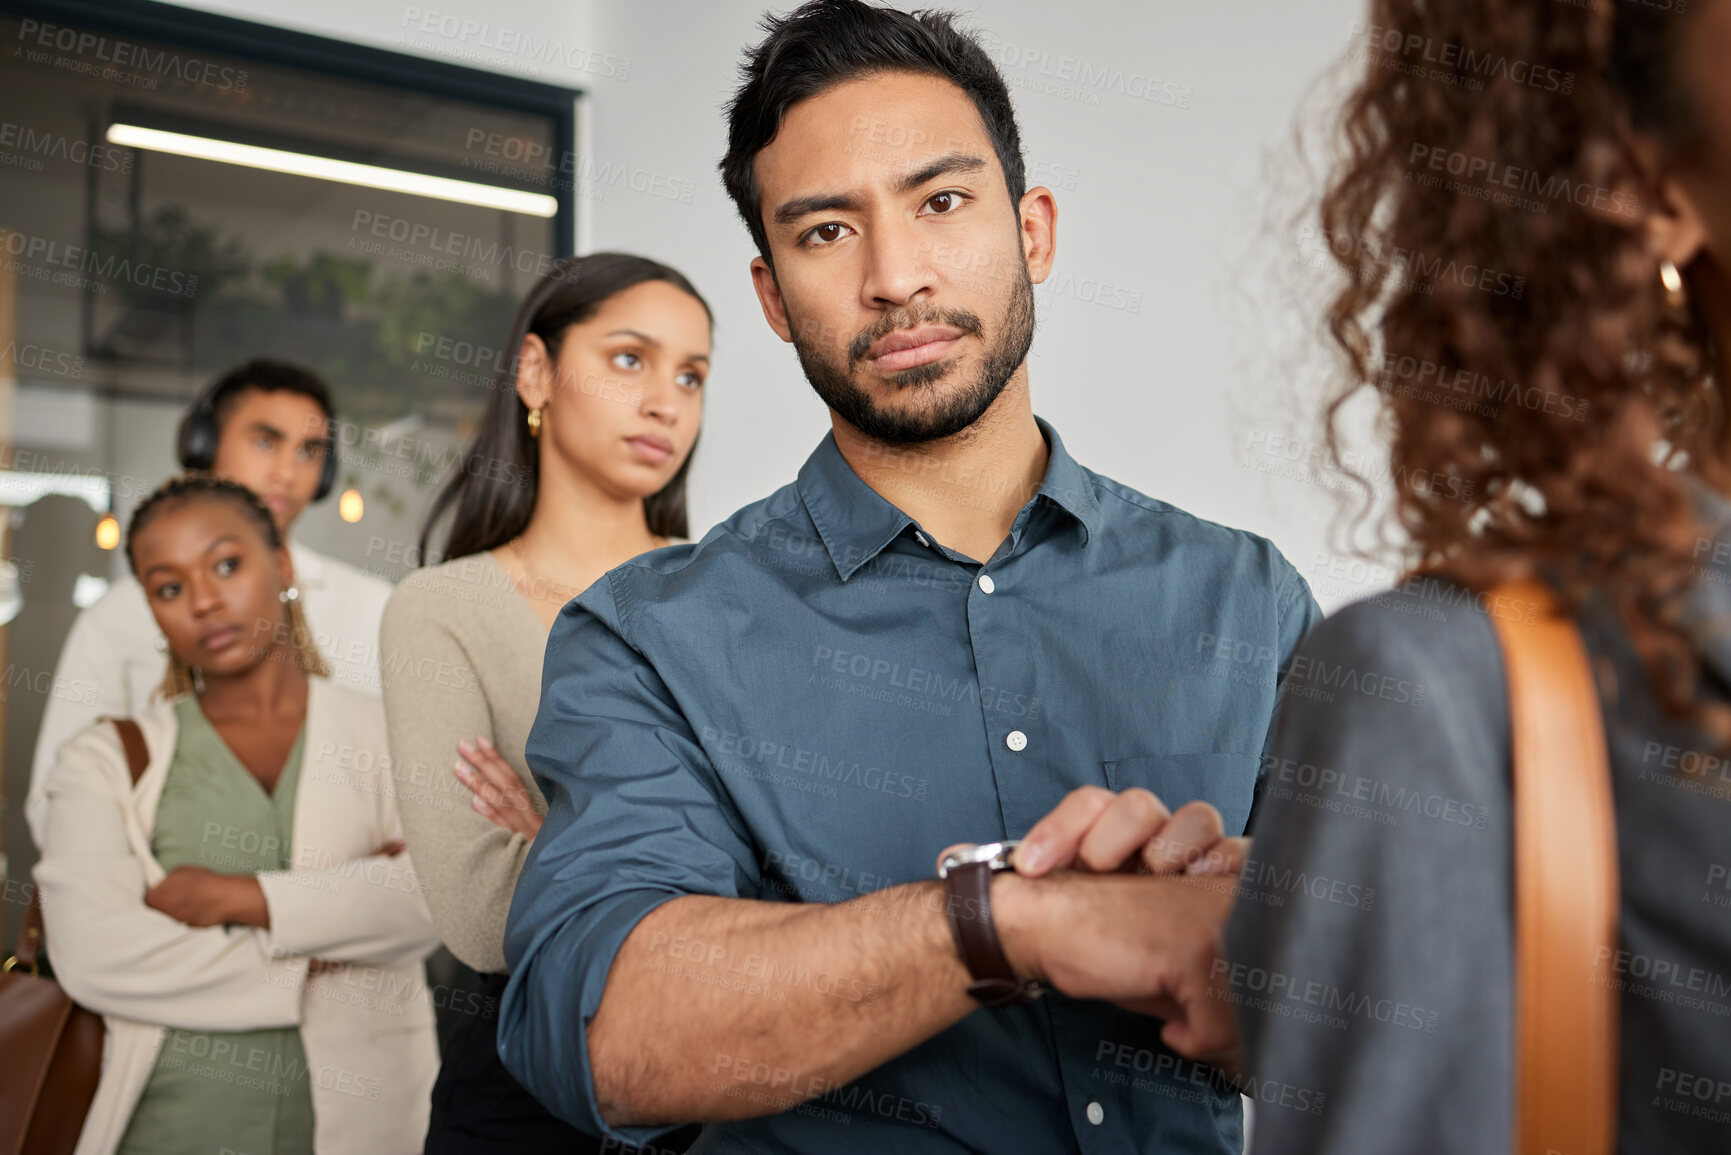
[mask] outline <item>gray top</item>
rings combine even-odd
[[[1251,1096],[1259,1101],[1255,1155],[1326,1152],[1330,1155],[1468,1155],[1509,1150],[1511,1133],[1512,909],[1509,728],[1505,676],[1494,628],[1472,593],[1427,579],[1351,607],[1312,630],[1293,662],[1255,820],[1256,841],[1227,939],[1224,990],[1238,1008]],[[1610,963],[1621,993],[1620,1152],[1731,1151],[1731,765],[1685,724],[1662,716],[1624,632],[1610,613],[1588,607],[1582,630],[1604,696],[1621,868],[1620,954]],[[1709,698],[1731,701],[1731,511],[1722,498],[1703,498],[1717,533],[1696,555],[1714,559],[1689,597],[1692,631]]]
[[[454,776],[458,741],[486,735],[516,771],[541,813],[547,806],[526,767],[523,749],[537,710],[547,630],[489,551],[414,572],[396,587],[383,613],[380,664],[394,779],[406,842],[422,881],[435,926],[451,953],[478,972],[504,972],[503,940],[506,916],[529,840],[494,825],[472,808],[470,791]]]

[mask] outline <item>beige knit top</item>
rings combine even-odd
[[[414,572],[397,586],[385,608],[381,630],[380,666],[393,773],[405,837],[438,932],[454,956],[481,973],[504,972],[503,936],[511,898],[530,842],[498,827],[472,809],[472,794],[454,775],[458,741],[485,735],[515,769],[542,814],[547,807],[525,764],[525,744],[537,712],[548,631],[492,554],[485,551]]]

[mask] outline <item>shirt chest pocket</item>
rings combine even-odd
[[[1220,811],[1227,836],[1243,835],[1251,809],[1261,757],[1252,753],[1196,753],[1122,756],[1102,763],[1108,785],[1115,793],[1132,787],[1143,787],[1158,796],[1171,810],[1197,799],[1211,803]]]

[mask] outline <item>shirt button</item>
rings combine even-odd
[[[1086,1116],[1089,1123],[1095,1125],[1099,1125],[1103,1122],[1104,1116],[1104,1112],[1102,1106],[1097,1102],[1089,1102],[1086,1107]]]
[[[1013,730],[1005,737],[1006,745],[1012,752],[1020,752],[1027,746],[1027,739],[1024,733],[1018,730]]]
[[[923,546],[929,547],[930,543],[921,531],[916,531],[915,536],[919,543]]]
[[[978,586],[985,594],[991,594],[995,588],[995,584],[989,574],[981,573],[978,578]]]

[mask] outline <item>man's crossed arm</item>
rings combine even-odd
[[[841,904],[789,904],[706,896],[679,897],[656,908],[634,927],[615,957],[587,1041],[601,1115],[612,1126],[728,1120],[776,1113],[858,1077],[939,1033],[976,1009],[949,926],[944,886],[935,880],[894,887]],[[1207,990],[1245,840],[1223,838],[1219,812],[1199,801],[1171,813],[1148,791],[1075,790],[1023,840],[1014,871],[993,878],[991,899],[999,937],[1016,972],[1077,998],[1103,999],[1167,1019],[1163,1041],[1190,1057],[1224,1056],[1232,1046],[1232,1011]],[[742,1063],[774,1073],[768,1093],[741,1097],[730,1075]],[[742,978],[774,985],[785,998],[742,998],[735,985]],[[684,977],[679,998],[668,998],[667,975]]]

